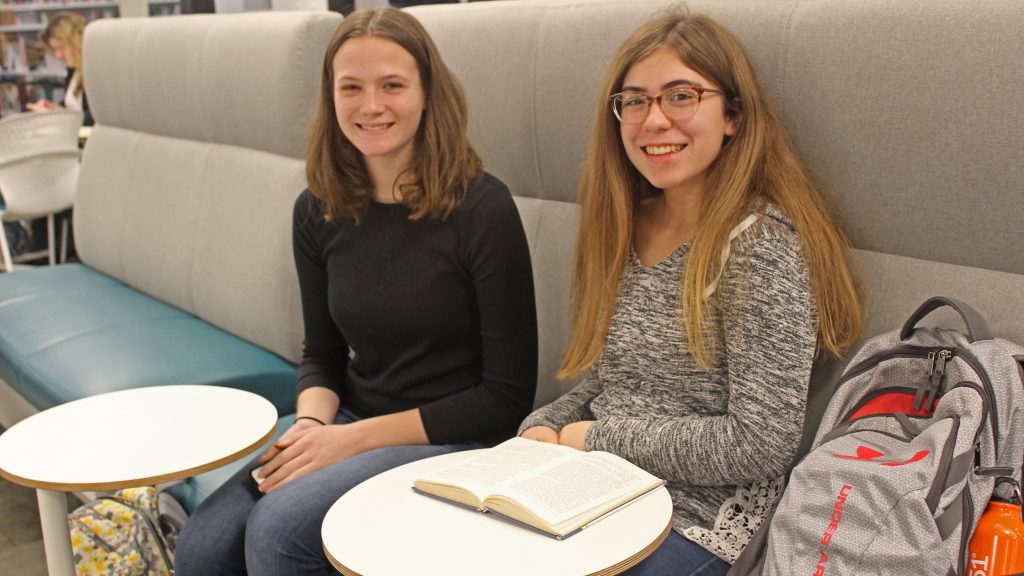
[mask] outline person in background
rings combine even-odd
[[[640,26],[620,47],[604,80],[590,148],[580,184],[581,221],[576,252],[572,336],[558,376],[568,378],[589,370],[589,375],[565,396],[531,414],[519,427],[523,438],[618,454],[665,480],[674,504],[671,533],[662,545],[628,575],[724,575],[781,496],[784,477],[799,445],[812,364],[816,354],[838,355],[854,341],[861,323],[860,298],[843,252],[847,244],[828,213],[825,202],[795,154],[757,79],[742,45],[729,31],[708,17],[673,11]]]
[[[86,21],[81,15],[71,12],[60,12],[51,19],[46,27],[40,34],[41,40],[50,51],[67,66],[67,72],[64,89],[65,96],[61,105],[67,108],[83,111],[83,126],[92,126],[94,121],[89,108],[84,86],[84,75],[82,63],[82,45]],[[45,240],[47,236],[46,219],[36,219],[25,226],[11,243],[13,254],[45,249]],[[69,226],[67,256],[70,261],[76,257],[73,235],[70,228],[72,220],[71,210],[65,210],[56,216],[57,220]],[[43,111],[57,109],[60,105],[46,99],[42,99],[25,105],[27,111]],[[2,191],[0,191],[0,202],[2,202]],[[13,226],[8,230],[16,230]]]
[[[176,553],[177,576],[334,574],[321,545],[320,525],[332,503],[360,482],[388,469],[427,457],[495,444],[514,435],[518,424],[532,408],[537,376],[537,325],[530,255],[518,212],[506,185],[485,172],[467,137],[468,114],[463,90],[420,23],[408,13],[389,7],[356,12],[345,18],[327,46],[307,155],[307,189],[294,206],[293,246],[301,296],[305,335],[298,379],[296,422],[259,459],[252,473],[245,468],[202,503],[179,536]]]
[[[82,45],[86,21],[80,14],[69,12],[60,12],[50,21],[40,37],[48,49],[67,66],[67,76],[65,86],[65,95],[62,105],[67,108],[82,111],[84,115],[83,125],[92,126],[94,122],[89,109],[85,88],[82,52]],[[31,111],[55,109],[58,105],[46,99],[42,99],[36,102],[27,104],[26,108]]]

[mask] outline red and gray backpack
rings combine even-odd
[[[923,575],[969,575],[968,541],[1000,477],[1009,477],[1019,484],[1024,446],[1024,347],[993,337],[981,315],[960,301],[934,297],[923,304],[900,330],[868,340],[844,372],[823,417],[810,452],[793,470],[787,489],[771,521],[762,574],[832,576],[876,574]],[[967,335],[951,329],[917,327],[920,320],[935,309],[948,306],[956,310],[967,325]]]

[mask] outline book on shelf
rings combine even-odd
[[[10,72],[23,71],[27,71],[28,67],[28,63],[25,54],[26,51],[24,38],[18,36],[2,34],[0,37],[0,64],[4,70]]]
[[[18,113],[21,111],[21,103],[17,86],[12,83],[0,83],[0,117]]]
[[[584,452],[568,447],[518,438],[514,438],[414,480],[413,489],[419,493],[506,519],[513,523],[558,539],[568,538],[608,515],[663,485],[663,481],[619,456],[599,451]]]

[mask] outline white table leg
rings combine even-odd
[[[75,576],[67,517],[68,513],[65,492],[37,489],[37,494],[44,544],[49,576]]]

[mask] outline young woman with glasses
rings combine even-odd
[[[295,203],[293,233],[305,333],[298,378],[297,417],[293,426],[248,469],[241,471],[202,503],[179,537],[175,572],[180,576],[334,574],[321,545],[320,526],[329,507],[354,485],[385,470],[426,457],[492,444],[510,436],[533,405],[537,369],[537,330],[531,264],[525,235],[509,190],[483,169],[467,138],[467,107],[462,90],[419,21],[394,7],[355,12],[344,20],[326,48],[320,93],[307,150],[307,189]]]
[[[584,381],[563,397],[529,416],[520,427],[522,437],[618,454],[666,480],[674,505],[672,531],[663,545],[628,574],[724,574],[781,495],[785,474],[800,441],[811,366],[816,354],[839,354],[854,341],[861,322],[859,298],[843,252],[846,244],[759,85],[742,46],[732,34],[708,17],[672,12],[644,24],[621,45],[606,76],[580,187],[582,210],[576,255],[572,334],[559,376],[568,378],[590,370]]]

